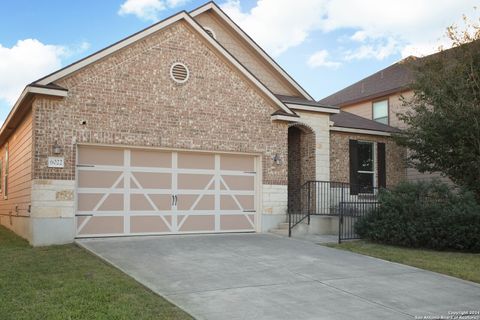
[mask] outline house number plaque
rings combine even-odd
[[[55,168],[64,168],[64,158],[62,157],[48,157],[48,167]]]

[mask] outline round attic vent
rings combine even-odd
[[[178,83],[184,83],[188,80],[189,76],[189,71],[187,67],[184,64],[180,63],[174,63],[171,68],[170,70],[170,74],[173,80]]]
[[[216,39],[216,36],[214,32],[211,28],[206,27],[204,28],[208,35],[209,34],[212,38]]]

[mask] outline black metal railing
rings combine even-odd
[[[306,220],[309,225],[311,215],[338,216],[339,226],[339,241],[359,238],[355,231],[354,226],[357,219],[376,209],[378,205],[377,199],[379,188],[369,186],[355,185],[343,182],[323,181],[308,181],[302,185],[299,189],[292,193],[289,198],[289,212],[288,216],[289,224],[289,236],[291,236],[292,229],[300,223]]]
[[[289,237],[291,237],[292,229],[300,223],[306,220],[307,224],[310,224],[310,210],[309,205],[311,202],[309,198],[310,194],[309,187],[310,189],[310,183],[306,182],[298,189],[289,194],[288,213],[288,223]]]

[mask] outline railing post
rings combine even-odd
[[[291,237],[292,226],[291,219],[291,210],[289,210],[288,213],[288,236]]]
[[[340,187],[341,193],[341,198],[339,208],[338,227],[338,242],[340,245],[342,238],[342,231],[343,215],[344,197],[345,184],[341,184],[341,189]]]
[[[311,205],[311,183],[313,182],[308,182],[308,205],[307,220],[307,224],[310,225],[310,221]]]

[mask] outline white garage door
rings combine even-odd
[[[78,150],[77,171],[77,206],[76,219],[77,237],[196,233],[233,232],[247,232],[255,231],[256,218],[255,214],[256,202],[256,165],[254,156],[233,154],[218,154],[195,152],[184,152],[80,146]]]

